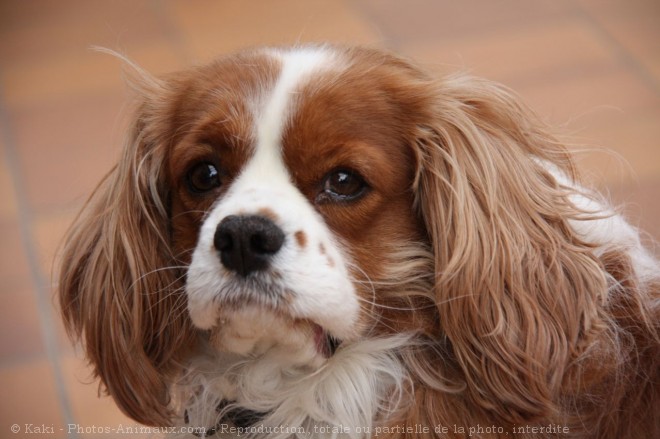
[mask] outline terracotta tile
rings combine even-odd
[[[660,100],[644,81],[640,81],[635,74],[624,68],[619,68],[597,74],[578,76],[528,87],[523,85],[518,90],[531,107],[545,119],[567,134],[573,149],[587,152],[578,156],[582,168],[591,180],[599,184],[628,182],[640,176],[658,175],[660,171],[660,153],[656,140],[659,135]]]
[[[10,63],[2,68],[3,75],[4,97],[9,108],[13,108],[39,104],[56,100],[69,100],[92,93],[107,93],[122,94],[127,87],[123,78],[123,62],[109,54],[95,52],[89,48],[85,48],[23,62]],[[135,62],[153,74],[160,74],[178,69],[181,65],[179,58],[169,45],[158,40],[147,44],[135,45],[125,50],[119,49]]]
[[[448,38],[443,40],[409,44],[403,44],[399,47],[411,57],[443,71],[466,70],[471,73],[514,86],[530,81],[539,82],[555,77],[573,77],[609,68],[619,62],[608,46],[580,20],[571,18],[545,22],[532,28],[514,26],[489,32]]]
[[[167,34],[154,3],[147,0],[121,0],[110,2],[91,2],[80,0],[53,2],[46,0],[37,0],[28,2],[0,2],[0,55],[3,60],[10,60],[14,63],[22,63],[69,53],[84,52],[90,45],[99,45],[111,47],[127,47],[147,41],[166,38]]]
[[[656,108],[659,101],[657,93],[625,67],[614,67],[610,69],[573,77],[559,78],[536,84],[521,84],[514,89],[540,114],[555,124],[562,124],[595,112],[616,110],[625,113],[636,111],[647,111]]]
[[[31,275],[27,257],[19,226],[17,221],[2,221],[0,224],[0,257],[0,294],[17,290],[29,288],[31,284]]]
[[[63,238],[77,214],[78,208],[76,205],[76,208],[58,211],[46,214],[38,215],[33,222],[33,233],[36,249],[38,253],[40,265],[45,278],[57,283],[57,268],[60,262],[59,255],[61,248]]]
[[[660,153],[656,140],[659,135],[660,99],[647,84],[626,68],[619,68],[595,74],[576,76],[533,86],[520,86],[517,90],[536,112],[566,135],[573,149],[586,152],[578,156],[581,167],[592,181],[598,184],[629,182],[635,178],[656,175],[660,172]]]
[[[11,366],[0,367],[0,387],[4,396],[0,399],[0,425],[3,430],[2,437],[21,437],[19,436],[9,436],[8,430],[10,425],[17,424],[22,427],[22,433],[25,433],[25,424],[52,426],[55,432],[47,436],[51,438],[65,438],[66,434],[60,428],[65,427],[58,403],[56,389],[50,363],[45,360],[38,360]]]
[[[82,350],[80,346],[75,344],[69,337],[66,331],[61,315],[59,302],[56,296],[56,287],[53,285],[52,292],[53,296],[51,302],[53,307],[52,311],[53,321],[55,327],[58,352],[63,355],[73,355]]]
[[[582,128],[576,138],[578,143],[584,145],[585,150],[593,149],[582,158],[582,166],[601,184],[628,184],[639,179],[646,179],[660,176],[660,150],[657,146],[657,140],[660,136],[660,105],[654,110],[638,112],[605,111],[597,112],[588,117],[583,118],[578,122]],[[573,126],[579,125],[574,122]]]
[[[531,27],[546,20],[567,14],[572,8],[570,2],[564,1],[543,0],[532,2],[521,2],[514,0],[507,0],[494,2],[487,0],[474,0],[458,2],[426,0],[410,0],[405,2],[396,0],[360,0],[363,10],[379,25],[381,32],[396,44],[408,44],[421,41],[440,41],[445,38],[460,35],[477,34],[497,28],[506,28],[524,23],[526,27]]]
[[[14,185],[8,164],[5,159],[4,150],[1,140],[0,141],[0,221],[5,221],[16,217],[18,210],[15,195],[15,189]],[[2,132],[0,131],[0,140],[2,138]]]
[[[660,3],[653,0],[635,0],[623,2],[619,1],[581,0],[581,4],[587,13],[593,17],[598,26],[601,26],[606,34],[603,38],[611,38],[627,52],[624,56],[630,56],[653,76],[656,81],[660,80],[660,53],[658,41],[660,41]]]
[[[646,241],[654,240],[656,243],[660,242],[660,203],[658,203],[658,195],[660,192],[660,174],[656,176],[642,179],[634,183],[608,186],[609,192],[614,203],[621,206],[632,224],[638,227],[651,238]],[[656,254],[660,257],[660,246],[656,244],[654,248],[651,244],[649,247],[654,249]]]
[[[343,0],[287,0],[276,2],[247,3],[237,0],[218,2],[210,0],[197,0],[187,2],[169,1],[168,10],[183,39],[192,52],[195,58],[205,60],[215,56],[249,46],[262,45],[278,45],[312,41],[326,41],[350,43],[374,43],[383,39],[373,27],[352,9],[350,2]]]
[[[35,294],[31,289],[2,292],[0,296],[0,358],[3,362],[8,361],[14,362],[27,357],[35,357],[44,354],[44,347],[41,335],[41,329]]]
[[[64,235],[69,228],[77,213],[78,207],[74,208],[40,215],[33,221],[33,234],[44,279],[50,283],[53,323],[55,327],[57,342],[60,352],[71,354],[75,349],[65,330],[61,315],[57,293],[58,278],[60,263],[60,253]]]
[[[48,302],[50,306],[51,325],[49,329],[50,331],[55,333],[52,338],[59,353],[65,355],[72,355],[79,351],[81,347],[75,344],[69,337],[66,331],[61,314],[61,309],[58,296],[57,283],[53,281],[47,289],[47,294],[49,295]]]
[[[11,113],[14,131],[20,168],[25,180],[25,191],[31,206],[36,210],[57,208],[60,206],[83,201],[114,164],[121,149],[124,121],[127,117],[122,117],[122,106],[126,100],[124,95],[95,95],[87,97],[56,102]],[[124,114],[129,111],[124,106]]]
[[[73,415],[80,426],[97,426],[116,430],[119,426],[140,426],[137,422],[133,421],[121,412],[110,397],[99,395],[97,382],[93,379],[91,370],[84,360],[73,356],[62,357],[62,372],[64,376],[65,385],[71,402]],[[108,434],[83,434],[82,437],[108,437]],[[153,437],[148,435],[130,435],[130,437]]]
[[[3,68],[3,76],[4,96],[10,108],[38,103],[64,97],[72,93],[77,94],[82,94],[90,91],[108,89],[115,91],[121,91],[121,81],[118,68],[119,62],[108,56],[86,50],[82,50],[61,56],[42,59],[33,64],[15,63]]]

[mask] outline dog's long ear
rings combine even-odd
[[[571,361],[575,359],[582,342],[596,331],[600,323],[597,304],[606,290],[606,281],[588,245],[580,241],[568,224],[581,215],[568,200],[570,189],[559,184],[553,173],[572,176],[572,169],[567,153],[508,91],[487,81],[457,75],[435,84],[429,92],[435,97],[428,121],[420,124],[416,148],[420,162],[416,183],[417,202],[434,251],[436,276],[435,291],[442,329],[450,341],[472,405],[497,414],[504,421],[515,423],[549,415],[558,408],[553,404],[561,395],[563,378]]]
[[[139,422],[151,425],[167,425],[170,419],[168,391],[178,354],[191,335],[181,291],[182,274],[170,249],[168,200],[169,196],[164,174],[166,155],[166,121],[163,106],[167,85],[140,71],[133,83],[139,90],[141,104],[131,126],[120,162],[97,188],[72,226],[63,243],[59,281],[59,301],[68,333],[75,339],[81,339],[88,359],[105,388],[124,412]]]

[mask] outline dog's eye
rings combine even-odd
[[[197,194],[201,194],[213,190],[221,185],[220,174],[216,166],[210,163],[204,162],[205,163],[200,163],[194,166],[188,171],[187,180],[188,187],[190,191]]]
[[[358,198],[364,194],[368,187],[365,181],[360,175],[353,171],[344,169],[333,171],[325,177],[323,184],[323,189],[319,201],[329,200],[336,201],[352,201]]]

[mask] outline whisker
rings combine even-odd
[[[172,270],[179,270],[186,269],[189,267],[182,265],[174,265],[170,266],[160,267],[150,271],[143,274],[135,280],[130,284],[129,289],[134,288],[136,284],[144,280],[149,276],[165,271]],[[171,283],[166,287],[169,287],[183,278],[186,274],[179,276],[174,280],[175,281]],[[145,292],[148,294],[158,293],[156,292],[151,293],[149,292]]]
[[[204,210],[189,210],[187,211],[181,212],[171,218],[173,220],[178,218],[178,217],[190,214],[201,214],[206,215],[208,212]]]

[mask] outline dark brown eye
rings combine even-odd
[[[334,171],[327,175],[323,183],[323,190],[321,194],[321,200],[342,201],[352,201],[358,198],[364,194],[368,187],[366,183],[362,177],[354,171],[341,169]]]
[[[194,166],[188,171],[187,178],[187,184],[190,191],[196,194],[202,194],[210,191],[220,186],[221,185],[220,174],[215,166],[211,163],[203,162]]]

